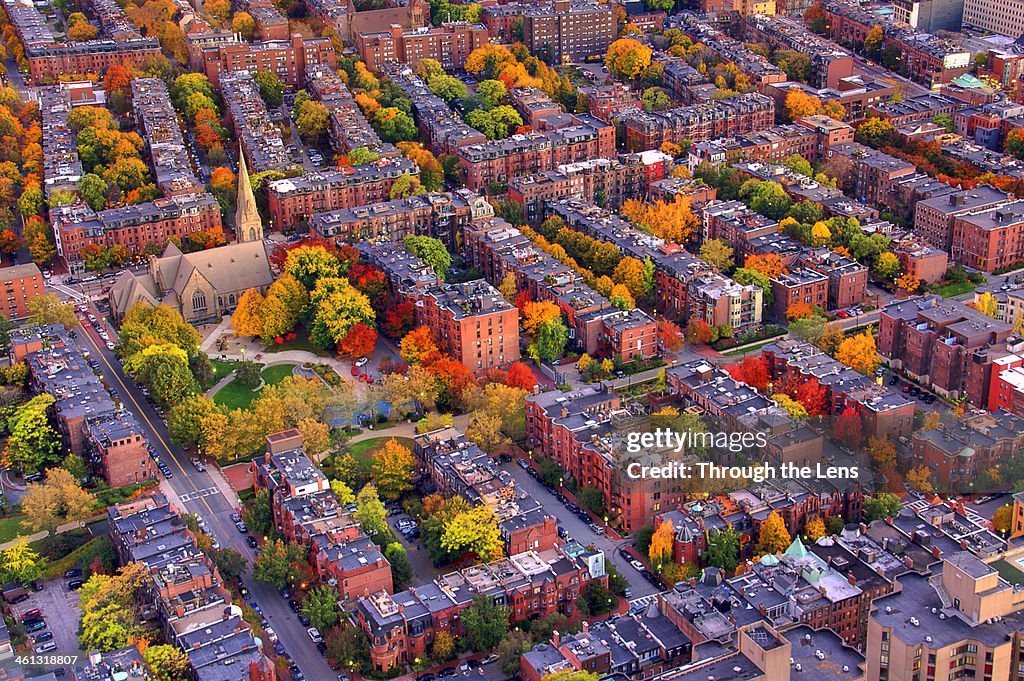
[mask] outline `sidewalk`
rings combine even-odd
[[[381,430],[373,430],[365,429],[359,434],[352,437],[348,440],[348,445],[367,440],[377,438],[388,438],[392,437],[413,438],[416,436],[416,423],[403,422],[403,423]],[[453,418],[453,426],[464,432],[468,426],[469,418],[469,414],[462,414]]]

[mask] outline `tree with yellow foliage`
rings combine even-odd
[[[916,490],[925,494],[931,494],[934,490],[931,480],[932,474],[929,468],[925,464],[921,464],[907,471],[905,479],[907,485]]]
[[[1011,528],[1013,513],[1013,507],[1010,505],[1003,505],[995,511],[992,521],[994,530],[1004,536],[1008,534]]]
[[[630,291],[626,285],[622,284],[615,284],[610,293],[609,300],[613,305],[621,310],[629,310],[636,307],[635,301]]]
[[[806,523],[804,536],[808,542],[813,543],[827,534],[827,530],[825,524],[820,516],[816,516]]]
[[[832,237],[831,232],[824,221],[819,221],[813,224],[811,231],[812,243],[813,246],[818,247],[822,246],[828,243]]]
[[[688,243],[694,236],[701,221],[693,211],[691,202],[687,197],[678,196],[675,200],[667,203],[661,200],[650,203],[630,199],[625,202],[620,210],[621,215],[652,234],[667,241],[682,244]]]
[[[895,465],[896,459],[896,451],[894,443],[890,440],[888,436],[873,436],[868,439],[866,450],[871,456],[876,465],[880,467]]]
[[[261,336],[263,329],[263,309],[264,297],[256,288],[250,288],[243,293],[231,318],[232,327],[240,336]]]
[[[553,303],[548,301],[536,302],[531,301],[524,306],[522,312],[522,324],[524,332],[532,336],[536,335],[541,326],[549,322],[556,320],[561,319],[561,311],[559,307]]]
[[[974,303],[975,309],[989,317],[998,319],[998,301],[992,293],[986,291],[976,296]]]
[[[757,543],[754,550],[755,555],[759,556],[782,553],[793,542],[781,516],[774,509],[761,525]]]
[[[785,393],[772,394],[772,399],[781,407],[785,409],[793,420],[802,420],[807,418],[808,413],[805,407]]]
[[[871,376],[878,368],[880,362],[877,352],[876,340],[868,328],[862,333],[844,340],[839,345],[835,358],[840,362],[867,376]]]
[[[410,450],[398,442],[395,438],[391,438],[378,450],[373,455],[373,477],[380,496],[390,499],[396,499],[404,492],[412,489],[412,476],[415,465],[415,460]]]
[[[646,280],[644,263],[632,257],[625,257],[620,261],[612,275],[613,281],[626,287],[631,295],[635,298],[642,297],[649,289]]]
[[[612,43],[609,47],[605,59],[605,65],[612,74],[621,80],[635,80],[651,66],[652,50],[641,42],[631,38],[620,38]]]
[[[823,104],[823,113],[825,115],[838,121],[844,121],[847,115],[846,109],[836,100],[831,100]]]
[[[673,550],[675,535],[674,528],[671,520],[665,520],[658,527],[652,536],[649,551],[649,556],[652,566],[657,571],[667,562],[671,562],[673,557]]]

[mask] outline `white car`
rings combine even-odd
[[[311,627],[307,629],[307,633],[312,641],[315,643],[322,643],[323,639],[319,631],[315,627]]]
[[[364,357],[363,357],[359,359],[354,363],[354,366],[358,367],[362,367],[368,363],[368,358]]]
[[[631,560],[630,565],[638,571],[642,572],[645,568],[641,562],[637,560]]]
[[[265,631],[270,642],[273,643],[277,643],[278,639],[277,635],[271,627],[265,627]]]
[[[106,344],[107,349],[112,351],[116,349],[116,347],[114,343],[108,341]]]

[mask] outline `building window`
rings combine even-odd
[[[201,291],[195,291],[192,297],[192,306],[195,311],[205,310],[207,306],[205,293]]]

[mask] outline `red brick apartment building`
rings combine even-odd
[[[959,216],[954,220],[951,250],[950,255],[955,262],[974,269],[989,272],[1021,263],[1024,258],[1024,202],[1016,201],[980,212]]]
[[[480,374],[492,368],[504,367],[520,359],[518,310],[504,299],[498,290],[484,280],[449,285],[441,284],[432,269],[398,243],[382,243],[375,246],[360,246],[368,262],[384,272],[394,295],[415,304],[417,324],[427,326],[433,333],[440,347],[475,373]]]
[[[387,32],[363,33],[358,35],[356,45],[362,59],[370,70],[377,71],[383,63],[407,63],[414,68],[424,59],[436,60],[447,69],[462,69],[469,54],[488,42],[488,31],[484,25],[464,22],[452,22],[436,27],[424,27],[408,29],[395,25]]]
[[[872,205],[878,205],[881,198],[881,188],[885,182],[906,175],[916,173],[915,165],[854,142],[829,146],[824,153],[824,160],[842,159],[849,163],[850,170],[845,181],[843,189],[847,195]]]
[[[288,40],[290,36],[288,19],[279,12],[272,2],[265,0],[257,0],[248,4],[247,11],[254,20],[258,37],[262,41]]]
[[[751,253],[749,242],[759,237],[777,233],[779,223],[755,212],[739,201],[711,202],[702,209],[704,228],[703,240],[722,239],[735,249],[737,261],[742,261],[743,258]]]
[[[531,175],[509,178],[508,199],[522,206],[527,223],[536,226],[545,218],[544,206],[548,203],[564,199],[575,199],[594,204],[597,198],[602,198],[604,207],[616,210],[628,199],[638,199],[647,195],[653,182],[663,179],[672,165],[672,158],[660,152],[653,151],[620,155],[619,160],[597,159],[559,166],[557,169]]]
[[[851,258],[840,255],[826,248],[818,248],[803,254],[800,261],[803,266],[826,277],[828,281],[827,310],[839,310],[863,302],[866,296],[868,277],[868,269]]]
[[[309,173],[301,176],[273,181],[267,186],[270,221],[275,229],[289,228],[309,219],[314,214],[351,208],[390,200],[390,188],[398,178],[407,175],[418,177],[419,169],[413,161],[403,158],[391,159],[382,159],[375,164]]]
[[[914,233],[935,247],[949,253],[952,249],[955,220],[961,216],[993,208],[1007,202],[1011,195],[987,185],[980,185],[974,189],[960,191],[918,202],[914,208]]]
[[[28,315],[28,305],[30,301],[44,292],[44,280],[38,266],[32,263],[17,265],[0,269],[0,288],[5,300],[0,312],[9,320],[25,319]]]
[[[432,193],[322,213],[315,213],[308,221],[310,232],[319,238],[332,241],[337,245],[357,243],[373,239],[400,242],[408,235],[426,235],[440,239],[451,246],[457,243],[457,237],[469,224],[493,217],[493,207],[483,198],[464,189],[449,193]]]
[[[1024,448],[1024,420],[1008,411],[1000,409],[990,413],[978,411],[961,418],[961,428],[943,425],[933,430],[915,432],[912,439],[912,451],[913,465],[926,465],[940,488],[966,492],[972,483],[983,473]]]
[[[224,73],[269,71],[278,76],[284,84],[294,87],[302,87],[306,66],[314,64],[327,64],[332,68],[336,68],[336,54],[329,38],[304,38],[296,33],[288,40],[276,40],[258,43],[240,42],[228,42],[202,49],[203,70],[215,88],[219,88],[220,75]]]
[[[804,127],[814,131],[818,135],[817,157],[822,158],[824,150],[830,147],[853,142],[855,130],[851,125],[836,120],[830,117],[819,114],[800,118],[795,121],[796,125]]]
[[[376,672],[386,672],[426,656],[439,632],[444,631],[456,637],[464,635],[465,631],[459,613],[473,605],[475,594],[485,594],[499,604],[509,607],[511,621],[518,622],[541,618],[558,613],[571,617],[576,611],[576,600],[592,580],[606,585],[605,557],[602,552],[585,549],[574,541],[561,547],[541,552],[532,551],[516,554],[499,561],[471,566],[393,595],[381,591],[358,599],[354,617],[369,639],[371,665]]]
[[[152,244],[162,245],[173,238],[185,241],[189,234],[205,231],[218,231],[222,229],[220,206],[211,194],[205,192],[160,198],[153,201],[95,212],[83,203],[67,204],[50,211],[59,256],[71,268],[81,266],[83,247],[93,244],[106,248],[118,245],[124,246],[135,256],[142,255],[146,246]]]
[[[510,138],[463,146],[455,151],[467,187],[475,191],[488,188],[492,184],[506,183],[512,178],[551,170],[561,165],[601,158],[616,158],[614,127],[587,114],[571,116],[571,125],[560,128],[514,135]]]
[[[795,303],[805,303],[824,309],[828,308],[829,281],[827,277],[817,272],[807,269],[795,269],[786,274],[782,274],[771,280],[772,291],[774,298],[772,306],[772,315],[776,320],[786,320],[785,312]]]
[[[920,241],[911,235],[891,244],[891,250],[899,259],[904,272],[927,284],[934,284],[944,279],[948,266],[948,253]]]
[[[588,58],[604,56],[609,46],[616,37],[616,18],[612,5],[593,2],[573,2],[569,0],[554,0],[553,4],[527,5],[523,14],[523,42],[533,55],[549,54],[553,62],[581,61]]]
[[[688,289],[688,318],[702,320],[715,327],[728,326],[738,333],[749,328],[759,326],[762,320],[762,290],[756,286],[739,284],[732,280],[716,273],[709,273],[690,281]]]
[[[630,111],[619,114],[616,119],[621,126],[625,147],[632,152],[659,148],[665,142],[680,144],[684,139],[695,142],[759,131],[772,127],[775,122],[775,107],[772,98],[756,93],[750,93],[696,105],[682,107],[660,112]]]
[[[267,449],[263,459],[255,459],[250,465],[254,488],[268,491],[275,524],[286,540],[307,546],[313,563],[322,579],[335,578],[343,599],[355,598],[379,591],[391,592],[393,588],[390,566],[377,547],[369,541],[358,526],[344,510],[330,489],[329,481],[305,454],[301,434],[294,429],[267,435]]]
[[[443,286],[431,290],[419,299],[423,303],[416,308],[416,320],[432,330],[441,347],[475,373],[480,374],[492,368],[505,367],[518,360],[520,355],[518,310],[506,301],[494,287],[482,280]]]
[[[91,462],[111,487],[118,487],[134,484],[151,479],[157,479],[156,466],[149,455],[148,442],[141,428],[131,413],[126,411],[116,411],[103,414],[86,420],[83,425],[87,451]]]
[[[27,48],[25,53],[29,63],[31,81],[36,84],[57,81],[61,76],[69,74],[102,74],[112,65],[130,65],[141,69],[151,60],[161,54],[159,43],[153,38],[137,38],[119,42],[107,39]]]
[[[508,94],[509,102],[522,116],[525,124],[535,129],[541,129],[544,125],[544,119],[550,116],[558,115],[563,113],[562,107],[552,100],[544,91],[534,87],[518,87],[511,90]]]
[[[638,111],[642,109],[642,102],[629,87],[621,83],[613,84],[580,89],[587,97],[588,112],[599,119],[610,122],[613,117],[620,113],[630,111]]]
[[[889,361],[890,366],[921,380],[940,395],[955,398],[965,395],[973,404],[984,405],[987,400],[980,382],[970,380],[975,355],[1005,340],[1013,333],[1011,325],[989,317],[961,303],[931,295],[893,302],[881,310],[877,352]]]
[[[456,428],[447,427],[417,436],[414,441],[414,452],[423,469],[427,471],[440,494],[447,497],[454,495],[462,496],[472,505],[486,505],[492,510],[497,521],[507,556],[530,551],[546,551],[555,547],[559,540],[555,516],[545,511],[535,499],[507,478],[503,478],[493,459]]]

